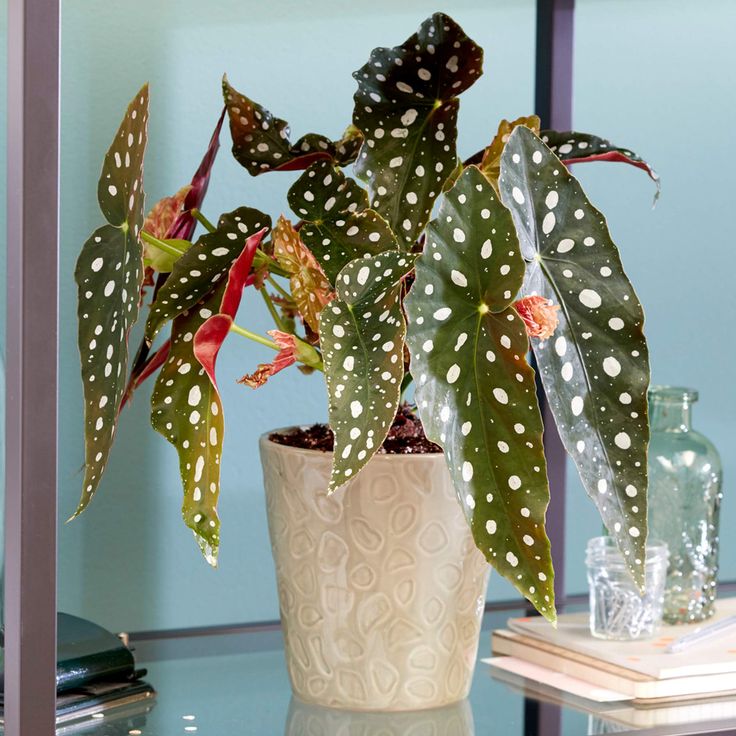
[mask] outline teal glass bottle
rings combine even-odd
[[[692,428],[691,410],[698,397],[697,391],[687,388],[663,386],[652,386],[649,392],[649,404],[651,432],[648,460],[649,478],[649,538],[665,541],[669,548],[669,562],[665,595],[664,620],[669,623],[686,623],[708,619],[714,612],[718,570],[719,514],[722,495],[722,467],[718,451],[707,438]]]

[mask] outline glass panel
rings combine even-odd
[[[654,0],[634,5],[621,1],[578,0],[576,4],[575,89],[574,125],[578,130],[599,134],[636,151],[652,163],[662,176],[662,196],[652,211],[653,184],[640,171],[627,166],[600,163],[574,167],[594,203],[604,211],[645,308],[654,382],[693,387],[701,393],[692,424],[715,442],[723,457],[725,479],[732,478],[736,470],[733,452],[736,393],[733,388],[732,365],[736,352],[728,327],[736,310],[730,269],[722,267],[732,256],[729,217],[733,209],[730,163],[732,137],[729,122],[736,113],[736,98],[727,92],[736,56],[731,34],[736,22],[736,6],[728,0],[716,0],[706,5],[679,0]],[[582,489],[571,472],[569,567],[570,590],[584,591],[583,551],[596,517],[591,504],[581,507]],[[736,549],[726,534],[721,550],[721,578],[736,578]],[[731,529],[736,521],[736,508],[726,487],[720,529]],[[626,34],[611,32],[623,24]]]
[[[145,80],[151,84],[151,111],[145,185],[149,205],[190,181],[221,109],[220,78],[225,71],[234,85],[291,123],[295,136],[314,130],[337,136],[350,120],[355,83],[350,73],[364,63],[373,46],[401,43],[436,7],[425,0],[399,4],[380,0],[367,11],[359,4],[285,2],[276,9],[256,1],[221,0],[204,7],[196,0],[152,4],[139,0],[122,4],[80,0],[62,5],[61,250],[60,501],[63,519],[73,512],[81,490],[80,466],[83,460],[81,385],[78,376],[74,266],[81,243],[102,221],[94,196],[102,158],[130,98]],[[327,403],[321,380],[291,371],[256,393],[234,381],[264,359],[264,350],[240,340],[227,345],[217,362],[227,422],[220,509],[223,520],[220,570],[209,570],[181,519],[177,456],[173,448],[149,428],[149,382],[123,412],[115,444],[99,493],[85,515],[60,529],[59,610],[86,616],[112,629],[142,630],[275,619],[278,608],[265,516],[257,438],[272,427],[325,420]],[[486,50],[486,76],[463,97],[459,149],[466,157],[487,143],[501,117],[513,118],[532,112],[535,14],[534,0],[493,4],[477,0],[447,3],[445,8]],[[275,216],[287,209],[285,194],[295,175],[285,174],[252,179],[230,156],[230,133],[225,129],[204,211],[210,219],[243,203],[258,207]],[[260,331],[269,327],[260,304],[247,295],[240,310],[246,324]],[[514,595],[510,587],[494,579],[490,595],[496,599]],[[141,339],[138,331],[130,338],[134,346]]]
[[[631,701],[599,702],[567,694],[539,682],[499,670],[479,660],[468,699],[442,708],[396,713],[353,712],[303,704],[291,697],[280,633],[274,630],[216,636],[158,639],[135,642],[137,652],[158,692],[156,700],[140,702],[109,713],[85,727],[85,734],[132,734],[136,736],[174,736],[180,734],[269,734],[289,736],[339,736],[358,733],[364,736],[446,735],[451,736],[573,736],[620,733],[713,733],[714,723],[727,734],[736,726],[736,708],[731,698],[706,705],[681,702],[659,708],[632,705]],[[481,640],[480,657],[490,657],[490,630],[504,626],[507,617],[523,616],[524,611],[510,609],[486,615]]]

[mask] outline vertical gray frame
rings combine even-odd
[[[59,0],[9,0],[8,8],[7,303],[7,347],[5,561],[5,674],[4,712],[6,736],[46,736],[55,732],[57,458],[58,292],[59,229],[58,224],[59,178]]]

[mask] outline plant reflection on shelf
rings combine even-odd
[[[434,709],[401,713],[380,713],[339,710],[304,703],[298,699],[291,697],[284,736],[395,736],[476,736],[472,712],[469,701],[463,700],[444,707]]]
[[[148,86],[135,97],[106,156],[98,189],[99,204],[107,222],[84,243],[75,274],[79,290],[79,337],[85,405],[86,473],[77,515],[90,503],[105,469],[121,408],[147,377],[158,373],[151,401],[151,423],[178,451],[184,492],[183,515],[209,563],[216,565],[220,541],[217,509],[224,421],[214,370],[219,350],[231,332],[277,353],[240,380],[256,388],[288,366],[325,374],[334,451],[323,506],[346,497],[400,418],[406,390],[415,381],[415,401],[427,445],[443,451],[450,480],[477,549],[548,619],[555,620],[554,577],[545,521],[549,492],[534,371],[526,360],[531,347],[561,437],[639,587],[643,584],[643,553],[646,537],[646,450],[649,437],[646,397],[650,373],[642,310],[601,214],[589,201],[565,164],[601,160],[628,162],[658,177],[640,157],[593,135],[541,130],[537,116],[502,122],[485,149],[461,162],[456,152],[458,96],[481,77],[483,51],[446,15],[434,14],[401,47],[376,49],[354,76],[358,84],[352,123],[339,140],[309,133],[292,144],[287,124],[222,80],[225,107],[200,166],[189,185],[155,205],[145,220],[142,176],[148,114]],[[234,156],[252,176],[274,171],[303,171],[287,194],[295,222],[244,206],[223,215],[213,225],[201,212],[225,114],[229,120]],[[275,325],[266,337],[234,322],[244,287],[258,290]],[[129,366],[128,338],[143,302],[150,299],[144,339]],[[359,610],[365,603],[380,621],[387,608],[351,590],[339,592]],[[368,548],[351,538],[330,547],[331,531],[319,544],[360,557]],[[455,520],[442,518],[427,523],[441,539]],[[283,531],[269,500],[272,539]],[[396,537],[389,526],[372,538]],[[480,600],[486,585],[479,579],[475,596]],[[198,222],[207,232],[194,239]]]

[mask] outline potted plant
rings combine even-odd
[[[261,453],[290,676],[296,694],[307,701],[342,707],[396,710],[436,706],[463,698],[470,685],[490,562],[551,622],[555,617],[553,569],[544,521],[549,495],[535,372],[527,359],[530,349],[563,442],[637,582],[642,585],[645,538],[648,356],[641,308],[601,214],[588,200],[566,165],[593,160],[625,161],[657,175],[635,154],[592,135],[540,130],[536,116],[503,122],[487,147],[461,163],[455,147],[459,95],[482,75],[482,51],[449,16],[435,13],[401,47],[376,49],[358,72],[353,121],[339,141],[311,133],[292,144],[287,124],[222,80],[225,108],[192,182],[145,213],[142,177],[148,110],[147,86],[134,97],[105,159],[97,195],[106,222],[82,247],[75,275],[79,290],[79,340],[85,403],[86,473],[78,515],[92,499],[106,465],[121,408],[146,377],[157,374],[151,401],[152,426],[178,449],[184,494],[183,515],[208,561],[215,566],[220,542],[217,506],[224,419],[214,374],[218,352],[229,333],[260,343],[273,357],[239,380],[255,388],[289,365],[325,376],[329,399],[329,427],[291,428],[263,435]],[[211,222],[200,212],[225,115],[229,122],[235,158],[254,176],[275,171],[302,171],[287,195],[293,220],[243,206]],[[259,290],[275,325],[266,337],[234,322],[244,287]],[[128,338],[143,303],[148,306],[144,340],[130,361]]]

